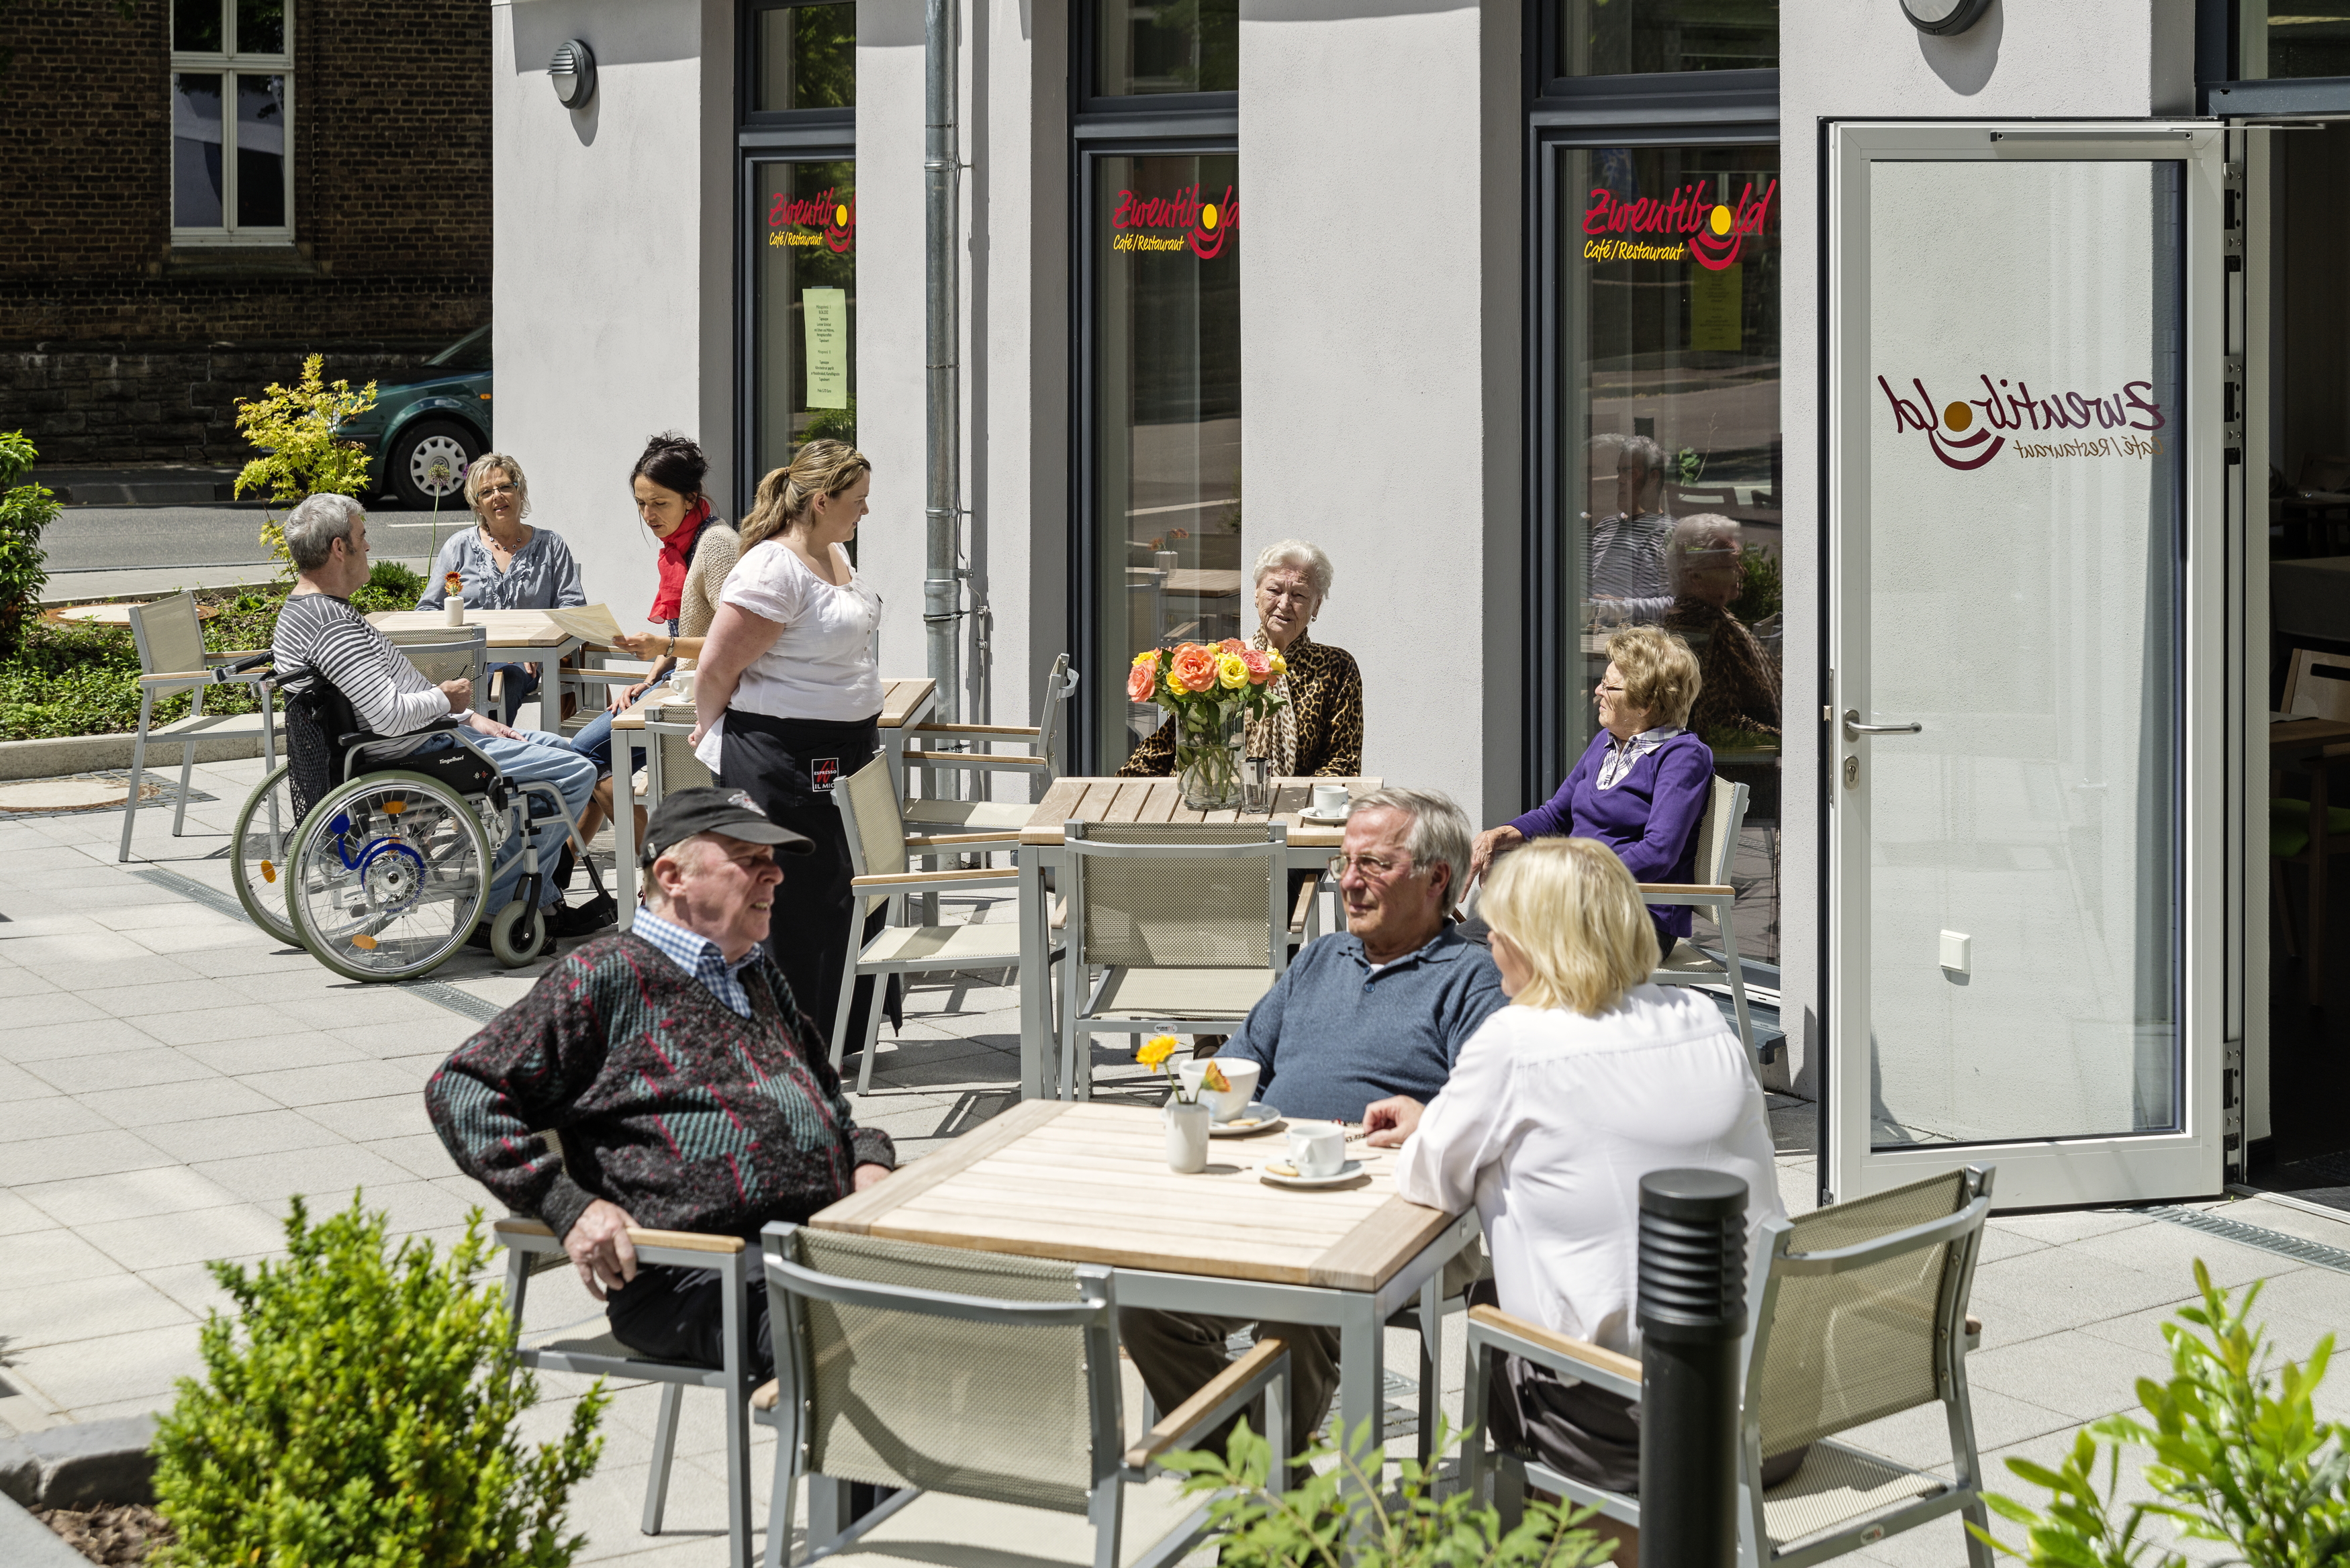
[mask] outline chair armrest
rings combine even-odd
[[[723,1254],[741,1253],[746,1243],[739,1237],[631,1227],[626,1231],[632,1246]],[[551,1249],[533,1242],[555,1242],[554,1250],[561,1250],[551,1228],[542,1222],[517,1219],[497,1220],[492,1227],[494,1238],[501,1243],[526,1251],[542,1251]]]
[[[159,672],[139,676],[139,684],[142,687],[162,688],[167,686],[212,684],[213,678],[209,670],[201,671]]]
[[[1177,1408],[1168,1414],[1124,1453],[1125,1464],[1131,1470],[1144,1469],[1222,1411],[1221,1407],[1236,1397],[1253,1394],[1256,1386],[1281,1370],[1288,1350],[1284,1341],[1275,1336],[1259,1339],[1248,1353],[1234,1360]]]
[[[993,843],[1018,843],[1021,831],[1014,829],[982,833],[910,836],[903,840],[909,849]]]
[[[1518,1343],[1508,1346],[1513,1351],[1553,1365],[1553,1369],[1575,1376],[1575,1367],[1555,1365],[1564,1360],[1599,1375],[1589,1379],[1596,1384],[1622,1393],[1621,1385],[1629,1385],[1636,1392],[1642,1379],[1642,1363],[1591,1343],[1564,1335],[1491,1306],[1480,1305],[1469,1309],[1471,1323]]]
[[[1707,885],[1640,884],[1638,888],[1645,902],[1666,902],[1677,898],[1720,898],[1735,897],[1735,888],[1729,886]]]
[[[206,654],[207,663],[231,663],[242,659],[259,658],[271,653],[270,649],[240,649],[212,652]]]
[[[977,868],[973,869],[893,874],[872,874],[852,877],[852,888],[890,888],[899,890],[911,890],[925,885],[949,886],[976,883],[1014,884],[1017,879],[1017,872]]]
[[[1319,890],[1320,881],[1318,877],[1302,887],[1292,914],[1289,929],[1292,934],[1302,935],[1305,929],[1314,900]]]
[[[936,752],[918,747],[909,747],[905,753],[906,765],[942,768],[1048,769],[1052,760],[1041,757],[971,753]]]
[[[567,678],[586,682],[613,685],[635,683],[650,675],[650,667],[635,670],[614,666],[574,668],[567,671]]]
[[[1042,733],[1038,727],[925,722],[921,724],[910,727],[906,732],[910,735],[937,733],[950,734],[995,735],[1035,739]]]

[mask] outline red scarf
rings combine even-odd
[[[670,622],[680,618],[682,591],[695,542],[712,514],[707,499],[699,502],[672,533],[661,541],[658,560],[659,587],[648,618],[655,622]]]

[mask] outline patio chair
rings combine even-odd
[[[262,740],[265,776],[276,768],[274,677],[264,650],[211,653],[205,649],[202,626],[192,594],[183,591],[154,603],[129,607],[128,617],[140,666],[140,706],[117,860],[128,861],[141,793],[145,750],[151,737],[182,745],[182,756],[172,833],[182,836],[197,742],[207,738]],[[203,711],[206,688],[234,684],[256,688],[262,705],[257,714],[207,714]],[[184,691],[192,694],[189,714],[159,727],[152,722],[155,704]]]
[[[1749,1326],[1740,1352],[1739,1568],[1801,1568],[1861,1549],[1951,1512],[1988,1527],[1963,1359],[1975,1336],[1966,1308],[1994,1171],[1971,1167],[1762,1227],[1753,1247],[1747,1287]],[[1563,1376],[1638,1400],[1642,1390],[1639,1361],[1482,1305],[1471,1310],[1464,1426],[1476,1428],[1463,1449],[1463,1484],[1475,1494],[1492,1465],[1484,1429],[1492,1359],[1496,1351],[1517,1355]],[[1834,1440],[1835,1434],[1916,1407],[1942,1405],[1950,1447],[1952,1480],[1914,1469]],[[1504,1455],[1498,1499],[1506,1518],[1522,1508],[1521,1482],[1535,1485],[1637,1528],[1641,1501],[1576,1481],[1535,1460]],[[1761,1480],[1763,1458],[1809,1448],[1796,1472],[1766,1492]],[[1970,1568],[1991,1568],[1991,1552],[1970,1534]]]
[[[1288,1354],[1277,1336],[1262,1341],[1131,1445],[1126,1440],[1112,1271],[1105,1266],[1049,1262],[775,1224],[763,1234],[777,1378],[755,1395],[756,1418],[778,1429],[765,1556],[766,1568],[785,1568],[798,1477],[809,1481],[808,1548],[829,1563],[921,1562],[979,1568],[1007,1561],[1007,1550],[1100,1568],[1161,1568],[1183,1556],[1208,1531],[1206,1500],[1186,1500],[1156,1462],[1263,1394],[1275,1476],[1284,1462]],[[851,1524],[840,1516],[847,1481],[899,1489],[880,1507]]]
[[[840,999],[832,1026],[832,1063],[837,1073],[845,1058],[856,986],[859,978],[920,973],[964,970],[1017,970],[1021,960],[1017,921],[991,924],[889,924],[868,940],[863,935],[874,910],[891,904],[901,916],[909,894],[1016,886],[1017,873],[1011,870],[908,871],[909,857],[984,844],[1017,845],[1017,831],[909,836],[886,755],[879,754],[835,785],[834,799],[844,818],[853,873],[850,928]],[[878,1002],[868,1010],[857,1094],[869,1093],[882,1008]]]
[[[1070,819],[1065,826],[1066,933],[1061,1025],[1063,1098],[1091,1098],[1091,1035],[1216,1033],[1240,1023],[1285,969],[1290,952],[1290,917],[1286,908],[1286,826],[1278,822],[1217,824],[1111,824]],[[1087,992],[1090,970],[1105,971]]]
[[[912,727],[907,733],[906,766],[925,768],[925,780],[941,773],[965,770],[976,772],[1018,771],[1042,782],[1033,788],[1036,798],[1058,778],[1056,753],[1065,705],[1078,685],[1078,673],[1068,669],[1069,656],[1059,654],[1045,680],[1038,705],[1038,725],[1024,726],[931,722]],[[1017,830],[1026,826],[1033,808],[1025,804],[945,798],[907,800],[903,815],[910,825],[934,830],[972,832]],[[1028,749],[1016,753],[943,752],[934,749],[939,743],[966,742],[983,746],[993,739],[1026,741]]]
[[[569,1328],[537,1336],[525,1336],[522,1327],[530,1276],[541,1268],[563,1266],[564,1247],[549,1228],[536,1221],[508,1218],[493,1225],[494,1241],[508,1250],[505,1294],[515,1332],[515,1355],[525,1367],[624,1380],[650,1380],[662,1386],[640,1531],[648,1536],[660,1533],[683,1391],[690,1387],[717,1388],[726,1397],[729,1568],[750,1568],[752,1525],[749,1415],[754,1379],[747,1289],[751,1251],[739,1237],[630,1228],[629,1236],[639,1262],[715,1271],[724,1282],[724,1363],[718,1368],[648,1357],[623,1345],[609,1333]]]
[[[1736,895],[1730,877],[1749,799],[1749,786],[1717,776],[1712,780],[1711,799],[1697,829],[1695,866],[1700,881],[1694,885],[1641,884],[1639,889],[1645,904],[1705,909],[1719,926],[1722,954],[1718,958],[1686,937],[1678,940],[1649,977],[1650,984],[1712,987],[1725,984],[1731,994],[1736,1024],[1751,1062],[1760,1064],[1742,962],[1737,950],[1733,915]]]

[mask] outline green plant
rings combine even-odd
[[[857,434],[857,414],[856,397],[851,393],[845,408],[815,410],[802,439],[804,442],[822,439],[832,439],[855,446]]]
[[[1997,1494],[1985,1500],[1993,1511],[2027,1532],[2022,1549],[1976,1531],[1998,1551],[2042,1568],[2184,1568],[2189,1558],[2147,1537],[2148,1518],[2167,1518],[2189,1540],[2222,1543],[2224,1558],[2255,1568],[2319,1568],[2350,1559],[2350,1428],[2316,1419],[2312,1395],[2328,1369],[2334,1336],[2323,1336],[2305,1363],[2272,1365],[2266,1330],[2245,1324],[2262,1285],[2255,1282],[2234,1304],[2199,1259],[2194,1271],[2201,1302],[2179,1309],[2179,1322],[2161,1325],[2171,1354],[2172,1376],[2165,1382],[2141,1377],[2136,1386],[2147,1420],[2124,1414],[2099,1420],[2077,1436],[2071,1453],[2057,1469],[2011,1458],[2009,1469],[2051,1493],[2045,1511]],[[2117,1498],[2123,1449],[2151,1450],[2155,1459],[2143,1471],[2157,1501],[2122,1504]]]
[[[1706,463],[1706,457],[1692,447],[1682,447],[1674,459],[1677,474],[1676,482],[1683,485],[1695,485],[1700,481]]]
[[[1310,1461],[1335,1457],[1339,1462],[1283,1492],[1269,1490],[1270,1445],[1243,1420],[1235,1428],[1225,1457],[1203,1450],[1171,1452],[1162,1462],[1187,1476],[1186,1494],[1212,1493],[1210,1508],[1216,1527],[1228,1532],[1220,1542],[1220,1568],[1585,1568],[1606,1560],[1614,1548],[1579,1525],[1592,1514],[1530,1501],[1520,1524],[1505,1532],[1495,1509],[1479,1506],[1464,1490],[1435,1497],[1435,1466],[1461,1437],[1441,1427],[1430,1467],[1406,1458],[1393,1492],[1378,1494],[1385,1456],[1362,1422],[1346,1450],[1326,1442],[1305,1457]]]
[[[352,605],[364,612],[413,609],[426,587],[425,577],[398,561],[378,560],[372,564],[368,581],[350,596]]]
[[[47,581],[41,535],[61,509],[52,492],[27,479],[37,453],[32,441],[20,431],[0,432],[0,654],[15,653],[22,645],[25,621]]]
[[[179,1537],[161,1561],[179,1568],[269,1563],[562,1568],[586,1542],[562,1534],[568,1491],[592,1469],[602,1442],[594,1432],[607,1398],[600,1382],[578,1400],[561,1439],[526,1453],[514,1428],[536,1397],[535,1381],[509,1355],[511,1323],[500,1294],[474,1282],[490,1252],[475,1210],[462,1238],[442,1260],[430,1242],[410,1238],[386,1257],[387,1216],[363,1211],[356,1193],[350,1209],[312,1226],[298,1196],[285,1227],[290,1257],[253,1267],[214,1262],[210,1272],[234,1301],[235,1317],[213,1312],[200,1334],[205,1380],[181,1379],[176,1405],[160,1419],[154,1442],[158,1506]]]
[[[1780,612],[1783,603],[1783,575],[1779,560],[1761,546],[1749,545],[1742,552],[1742,586],[1739,593],[1728,607],[1730,614],[1745,625],[1752,625]]]
[[[260,399],[236,400],[235,428],[263,454],[245,463],[234,483],[234,494],[243,496],[248,489],[266,489],[272,505],[289,504],[318,492],[357,496],[366,485],[370,460],[357,442],[335,440],[335,428],[375,407],[378,383],[370,381],[359,392],[351,391],[348,381],[323,382],[323,356],[314,354],[305,358],[300,382],[290,389],[272,382]],[[290,577],[294,569],[278,521],[267,514],[259,538],[281,562],[281,570]]]

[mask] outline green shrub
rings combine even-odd
[[[2045,1511],[1997,1494],[1986,1498],[1992,1511],[2026,1530],[2026,1544],[2020,1549],[1977,1532],[1996,1549],[2041,1568],[2184,1568],[2190,1559],[2146,1537],[2149,1518],[2167,1518],[2189,1540],[2222,1543],[2221,1559],[2257,1568],[2317,1568],[2350,1561],[2350,1428],[2316,1419],[2312,1395],[2328,1369],[2334,1336],[2323,1336],[2305,1363],[2272,1365],[2265,1328],[2245,1325],[2262,1287],[2256,1281],[2234,1304],[2199,1259],[2194,1273],[2202,1300],[2161,1326],[2171,1351],[2172,1375],[2166,1382],[2139,1378],[2137,1392],[2149,1420],[2116,1414],[2078,1433],[2072,1451],[2058,1469],[2012,1458],[2008,1469],[2050,1493]],[[2123,1449],[2146,1449],[2155,1457],[2143,1472],[2158,1501],[2123,1505],[2116,1499]]]
[[[1164,1465],[1187,1475],[1185,1492],[1214,1494],[1210,1509],[1216,1527],[1230,1532],[1220,1542],[1219,1568],[1586,1568],[1606,1560],[1614,1546],[1578,1526],[1592,1514],[1529,1501],[1521,1524],[1504,1532],[1495,1509],[1479,1506],[1464,1490],[1433,1497],[1436,1467],[1461,1438],[1440,1426],[1430,1466],[1406,1458],[1395,1490],[1383,1494],[1365,1480],[1383,1475],[1385,1451],[1370,1440],[1368,1422],[1360,1425],[1347,1451],[1326,1443],[1305,1457],[1310,1461],[1336,1458],[1339,1462],[1285,1492],[1269,1490],[1270,1443],[1241,1421],[1223,1457],[1203,1450],[1169,1453]]]
[[[379,560],[373,563],[368,581],[350,597],[352,605],[365,613],[385,610],[413,610],[426,586],[424,576],[394,560]]]
[[[235,427],[261,454],[246,462],[234,483],[234,493],[240,497],[249,490],[264,490],[270,504],[289,505],[315,493],[359,495],[366,486],[370,460],[357,441],[335,439],[335,429],[372,409],[378,400],[376,381],[353,393],[347,380],[323,382],[323,356],[313,354],[305,358],[300,380],[291,389],[272,382],[260,399],[236,400]],[[259,540],[269,546],[288,578],[295,571],[278,521],[266,513]]]
[[[0,432],[0,655],[20,648],[25,628],[37,607],[40,593],[47,580],[41,535],[61,509],[52,492],[38,484],[26,482],[37,454],[34,444],[20,431]]]
[[[312,1227],[298,1196],[286,1226],[291,1257],[253,1268],[214,1262],[210,1272],[235,1303],[235,1318],[213,1312],[201,1332],[205,1380],[181,1379],[175,1407],[160,1420],[154,1443],[158,1507],[178,1534],[162,1561],[178,1568],[364,1564],[390,1568],[562,1568],[586,1542],[562,1534],[568,1492],[591,1470],[602,1444],[594,1432],[607,1398],[600,1381],[577,1402],[563,1438],[526,1453],[514,1429],[536,1397],[535,1380],[509,1356],[510,1322],[500,1293],[473,1282],[490,1253],[475,1210],[463,1238],[439,1262],[430,1242],[410,1239],[386,1258],[386,1216],[363,1212],[356,1194],[351,1208]]]

